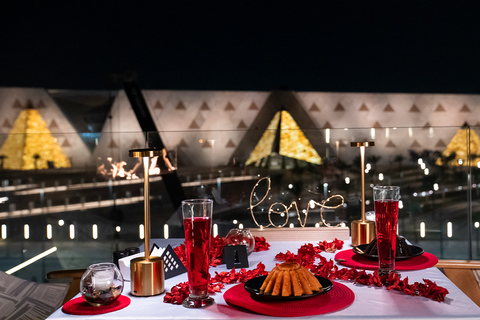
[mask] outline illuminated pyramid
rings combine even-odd
[[[467,147],[468,141],[470,145],[470,154],[474,156],[474,157],[470,159],[470,166],[476,166],[480,160],[480,138],[473,129],[469,128],[465,128],[463,129],[459,129],[447,146],[441,155],[445,158],[449,156],[453,153],[455,153],[455,159],[453,159],[446,164],[456,166],[463,165],[467,165],[468,156]],[[445,165],[445,163],[442,163],[442,158],[438,158],[436,162],[437,165]]]
[[[246,162],[246,165],[259,162],[262,159],[269,156],[277,150],[280,155],[320,165],[322,162],[321,158],[308,140],[291,115],[287,111],[283,110],[276,113],[251,154]],[[278,142],[279,146],[274,145]]]
[[[56,168],[70,167],[70,162],[48,129],[45,122],[41,117],[37,110],[30,108],[21,111],[0,151],[0,155],[3,156],[3,169],[20,170],[45,169],[49,167],[49,162]]]

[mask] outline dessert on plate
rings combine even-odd
[[[268,275],[260,288],[260,293],[262,294],[276,296],[300,296],[304,294],[312,294],[313,292],[322,290],[322,286],[316,277],[306,268],[302,266],[296,261],[288,261],[274,267]]]

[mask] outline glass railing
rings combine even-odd
[[[138,132],[66,133],[54,134],[54,143],[61,147],[58,158],[51,158],[41,150],[50,148],[43,136],[31,134],[21,150],[7,154],[7,148],[2,146],[0,180],[0,270],[5,271],[53,247],[58,248],[54,253],[16,272],[15,276],[43,282],[45,274],[51,270],[85,268],[92,263],[112,260],[112,251],[143,244],[143,169],[138,159],[129,157],[129,149],[143,148],[153,141],[165,144],[165,150],[150,169],[150,198],[152,225],[152,238],[183,238],[183,229],[178,204],[179,199],[205,197],[213,199],[215,232],[224,237],[233,227],[253,228],[269,225],[268,210],[276,211],[295,202],[303,219],[310,200],[320,202],[334,195],[343,196],[344,204],[336,209],[322,210],[324,221],[332,226],[343,222],[347,226],[361,217],[361,179],[360,150],[350,143],[362,141],[374,142],[374,146],[366,148],[364,175],[365,181],[367,219],[372,217],[372,185],[399,185],[401,190],[398,233],[414,244],[442,258],[457,259],[480,259],[480,206],[480,173],[477,128],[445,127],[405,128],[368,128],[287,130],[283,132],[257,130],[203,131]],[[286,215],[271,214],[273,224],[292,223],[294,228],[301,228],[294,206]],[[306,227],[323,227],[319,207],[309,209]],[[0,143],[6,145],[8,135],[1,135]],[[18,133],[17,139],[23,139],[25,134]],[[27,162],[29,170],[21,170]]]

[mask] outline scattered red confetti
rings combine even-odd
[[[225,271],[219,273],[215,271],[215,276],[211,278],[208,287],[208,291],[211,295],[216,292],[220,292],[224,288],[224,284],[244,283],[249,280],[259,276],[269,274],[265,269],[265,265],[260,262],[255,269],[251,270],[246,270],[244,267],[237,272],[233,268],[230,272]],[[171,290],[165,294],[164,299],[164,303],[181,304],[184,299],[188,297],[189,293],[189,289],[188,282],[184,282],[178,284],[171,288]]]
[[[400,291],[408,295],[425,297],[440,302],[445,301],[445,296],[449,293],[447,289],[438,285],[434,282],[427,279],[423,279],[423,283],[417,282],[409,285],[407,276],[403,281],[398,274],[392,273],[387,276],[380,276],[376,270],[373,274],[366,273],[366,270],[357,270],[354,268],[343,268],[339,269],[332,259],[328,260],[319,253],[324,252],[334,252],[338,249],[342,249],[344,241],[336,239],[331,242],[323,241],[319,242],[317,246],[309,243],[301,246],[295,254],[289,251],[285,253],[278,253],[274,258],[279,261],[296,260],[309,269],[316,275],[330,279],[347,280],[352,281],[357,284],[380,287],[386,287],[387,290],[393,290]],[[224,284],[243,283],[255,277],[268,274],[265,270],[265,266],[260,262],[254,270],[247,270],[243,268],[236,272],[234,268],[229,272],[215,272],[215,276],[211,278],[208,289],[209,293],[220,292],[224,288]],[[184,282],[172,287],[171,291],[166,293],[163,301],[167,303],[180,304],[189,294],[188,282]],[[212,239],[212,247],[210,251],[212,258],[212,266],[218,265],[223,253],[224,239],[216,237]],[[266,242],[264,238],[255,237],[256,245],[254,251],[259,251],[268,250],[270,245]],[[185,248],[183,244],[173,249],[186,265]],[[316,259],[320,259],[318,263],[315,263]]]
[[[275,258],[280,261],[295,260],[309,269],[316,275],[330,279],[349,280],[357,284],[380,287],[384,286],[388,290],[396,290],[412,296],[421,296],[441,302],[445,300],[445,296],[449,293],[447,289],[439,286],[434,282],[427,279],[423,279],[423,283],[417,282],[410,284],[408,282],[408,277],[402,280],[399,275],[395,273],[391,273],[387,276],[380,276],[376,270],[372,275],[363,270],[359,271],[354,268],[343,268],[339,269],[332,259],[328,260],[319,254],[323,251],[328,252],[333,252],[343,247],[343,241],[335,239],[333,242],[329,243],[325,241],[321,242],[316,246],[309,244],[302,245],[298,250],[297,255],[289,252],[276,254]],[[315,264],[315,258],[320,258],[319,263]]]
[[[261,237],[254,236],[255,240],[255,243],[254,252],[265,251],[269,250],[270,245],[263,236]]]

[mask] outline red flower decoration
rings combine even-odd
[[[311,270],[315,275],[330,279],[349,280],[357,284],[380,287],[385,286],[387,290],[397,290],[409,295],[426,297],[440,302],[445,300],[445,296],[449,293],[447,289],[439,286],[434,282],[427,279],[423,279],[424,283],[416,282],[412,284],[408,284],[408,277],[402,280],[399,275],[395,273],[391,273],[387,276],[380,276],[376,270],[373,274],[369,274],[364,270],[358,271],[354,268],[345,268],[339,269],[332,259],[328,260],[319,254],[323,251],[332,252],[343,247],[343,241],[336,239],[332,242],[321,241],[317,247],[310,244],[301,245],[296,255],[288,251],[285,253],[280,253],[275,256],[276,260],[283,261],[294,259]],[[319,258],[319,263],[315,264],[315,258]]]
[[[255,240],[255,243],[254,252],[265,251],[269,250],[270,244],[265,241],[267,240],[263,237],[260,237],[254,236]]]
[[[237,273],[234,268],[229,272],[225,271],[219,273],[215,271],[215,276],[210,278],[210,282],[208,286],[208,291],[211,295],[216,292],[220,292],[224,288],[224,284],[243,283],[249,280],[259,276],[269,274],[265,270],[265,264],[259,263],[255,269],[251,270],[247,270],[243,268]],[[171,288],[171,290],[165,294],[164,303],[181,304],[184,299],[188,297],[189,293],[189,289],[188,282],[184,282],[178,284]]]

